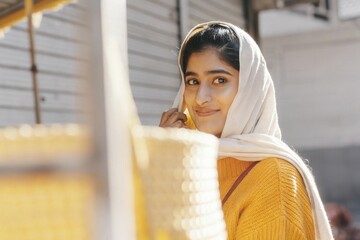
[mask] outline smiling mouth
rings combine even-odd
[[[204,117],[213,115],[220,111],[221,110],[204,110],[200,111],[196,111],[196,114],[201,117]]]

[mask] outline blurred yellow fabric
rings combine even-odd
[[[140,177],[138,166],[134,165],[133,177],[134,179],[134,191],[135,199],[136,229],[137,239],[142,240],[149,240],[150,238],[148,222],[148,219],[146,215],[145,203],[143,187],[143,184]]]
[[[91,240],[92,222],[94,211],[94,185],[91,179],[85,175],[70,173],[32,173],[30,174],[3,174],[0,178],[0,239],[17,240],[35,240],[56,239],[79,240]]]
[[[195,123],[193,121],[188,110],[189,109],[185,109],[184,114],[186,115],[187,119],[185,123],[185,125],[189,127],[191,129],[196,129]]]

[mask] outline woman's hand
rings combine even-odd
[[[179,113],[177,108],[173,108],[163,113],[161,118],[159,126],[162,127],[166,127],[183,128],[183,127],[187,128],[188,127],[184,124],[187,119],[186,115],[184,113],[180,112]]]

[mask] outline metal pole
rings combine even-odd
[[[136,232],[134,207],[133,176],[130,128],[129,121],[133,120],[131,108],[130,87],[128,77],[128,66],[127,47],[126,0],[92,0],[83,2],[88,6],[87,20],[89,24],[87,40],[89,44],[89,70],[85,73],[88,78],[87,85],[91,92],[89,99],[92,109],[92,117],[91,122],[93,129],[96,159],[93,163],[96,173],[99,178],[99,194],[96,214],[97,220],[95,232],[96,239],[116,240],[121,239],[136,240]]]
[[[41,124],[40,105],[38,90],[37,71],[38,73],[35,57],[35,46],[34,42],[33,25],[32,21],[33,5],[32,0],[30,1],[25,0],[25,5],[27,5],[28,3],[27,9],[29,9],[28,13],[28,32],[30,48],[31,66],[30,71],[31,69],[32,76],[33,90],[34,98],[35,112],[35,116],[36,124]]]

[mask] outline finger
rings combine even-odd
[[[172,124],[179,120],[184,121],[182,122],[186,121],[186,115],[182,113],[178,112],[173,112],[172,109],[168,111],[167,114],[170,114],[172,111],[172,114],[169,116],[165,115],[161,124],[159,125],[162,127],[171,127]]]
[[[182,128],[184,125],[183,121],[179,120],[176,121],[169,126],[169,127],[176,128]]]
[[[165,122],[167,122],[169,118],[173,113],[177,111],[177,108],[170,108],[172,109],[167,110],[169,111],[163,112],[160,122],[159,126],[161,126],[165,124]]]
[[[175,121],[180,120],[184,122],[188,119],[187,118],[185,114],[180,112],[175,112],[169,117],[170,118],[166,121],[171,124],[172,123],[177,122]]]

